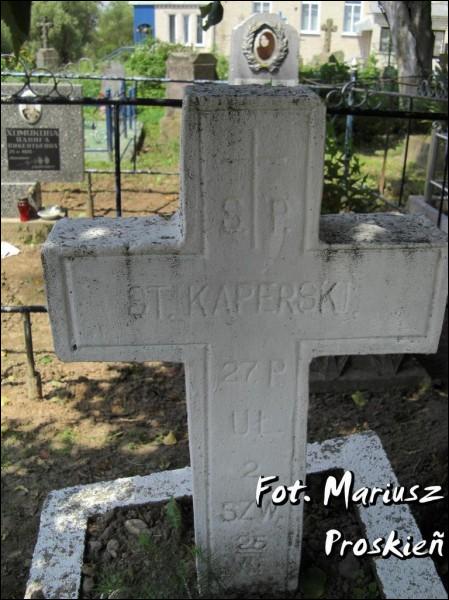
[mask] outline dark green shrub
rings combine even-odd
[[[366,184],[367,176],[362,174],[359,158],[355,155],[351,155],[346,166],[345,156],[341,139],[337,137],[333,126],[329,122],[326,138],[322,210],[322,214],[330,214],[342,212],[355,212],[362,213],[374,211],[378,205],[377,200]]]
[[[161,42],[152,38],[148,38],[147,42],[138,46],[125,63],[128,75],[144,76],[149,77],[162,78],[166,76],[166,61],[170,53],[175,51],[186,50],[183,46]],[[165,85],[158,83],[148,83],[139,83],[139,95],[145,97],[151,97],[160,98],[165,96]]]
[[[216,66],[217,71],[218,79],[223,81],[228,80],[229,74],[229,60],[225,55],[219,54],[217,56],[216,54],[217,62],[217,68]]]

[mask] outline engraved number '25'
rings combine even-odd
[[[223,228],[225,232],[230,233],[235,233],[241,231],[241,210],[240,203],[238,200],[228,199],[224,202],[223,213],[224,211],[223,224]]]

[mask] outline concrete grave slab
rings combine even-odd
[[[439,216],[440,218],[440,222],[439,227],[446,233],[448,233],[448,216],[443,212],[440,217],[439,210],[430,204],[427,203],[424,196],[410,195],[408,202],[408,209],[411,214],[419,214],[427,217],[430,221],[436,225],[438,225]]]
[[[135,477],[69,488],[53,492],[48,496],[43,509],[39,534],[33,557],[25,598],[32,598],[34,592],[43,592],[44,597],[50,599],[77,599],[80,589],[85,540],[88,519],[93,516],[103,514],[117,507],[128,507],[192,495],[192,473],[190,468],[162,472],[143,477]],[[338,469],[352,470],[354,474],[356,487],[368,486],[373,487],[388,483],[397,484],[397,480],[379,439],[373,432],[350,436],[307,445],[307,470],[309,474]],[[399,599],[441,599],[448,598],[432,560],[428,558],[404,560],[391,558],[374,560],[374,564],[380,584],[386,598]],[[397,530],[400,536],[413,535],[417,541],[422,538],[408,505],[390,507],[380,504],[369,508],[361,506],[358,510],[368,539],[385,536],[392,530]]]
[[[302,510],[285,509],[281,521],[227,522],[223,517],[224,503],[252,499],[254,480],[262,473],[275,473],[283,484],[304,478],[310,361],[316,357],[330,355],[434,352],[437,346],[447,297],[447,237],[424,218],[407,215],[344,215],[320,217],[324,146],[325,108],[319,98],[304,87],[224,86],[190,87],[184,104],[181,210],[172,218],[63,220],[56,224],[43,249],[49,309],[56,352],[65,361],[169,361],[185,363],[190,449],[193,471],[196,542],[223,572],[230,587],[244,589],[262,587],[280,591],[297,588],[302,534]]]
[[[233,29],[231,37],[231,47],[229,83],[237,85],[248,84],[297,85],[299,74],[299,38],[298,31],[276,14],[258,13],[249,17]]]

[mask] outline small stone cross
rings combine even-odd
[[[41,34],[42,48],[48,48],[49,42],[49,32],[52,27],[53,29],[53,23],[46,17],[44,17],[43,20],[38,23],[38,25],[41,30]]]
[[[325,32],[325,37],[323,51],[327,54],[331,52],[332,33],[337,32],[337,26],[333,24],[333,19],[329,18],[326,23],[322,25],[321,29]]]
[[[283,592],[297,588],[302,538],[302,506],[273,506],[267,496],[259,509],[255,502],[258,476],[278,475],[281,485],[305,479],[309,364],[315,356],[436,351],[446,300],[446,237],[428,222],[412,215],[337,215],[320,217],[326,114],[321,99],[303,87],[239,86],[220,85],[188,87],[183,110],[181,209],[173,218],[66,219],[56,224],[43,249],[49,309],[56,352],[66,361],[172,361],[185,363],[190,451],[193,473],[196,544],[211,562],[213,572],[227,587],[254,591],[261,587]]]

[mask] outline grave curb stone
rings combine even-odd
[[[17,182],[15,183],[2,183],[1,188],[1,218],[17,218],[19,214],[17,207],[17,202],[23,198],[27,198],[31,206],[37,211],[42,207],[42,196],[40,182],[29,182],[23,183]]]
[[[40,527],[24,599],[32,598],[34,593],[43,591],[43,597],[50,599],[57,598],[77,599],[80,589],[86,530],[88,518],[105,513],[115,508],[158,502],[192,495],[192,476],[190,466],[182,469],[68,488],[51,492],[45,501],[40,520]],[[307,469],[310,474],[338,469],[350,470],[355,474],[355,488],[364,486],[373,487],[388,483],[399,484],[379,438],[374,432],[369,431],[342,438],[336,438],[319,443],[309,443],[307,451]],[[403,561],[395,558],[373,560],[384,598],[399,599],[446,599],[447,595],[431,558],[414,558]],[[413,536],[415,540],[421,539],[421,534],[408,505],[386,506],[380,503],[367,508],[360,506],[357,510],[366,531],[367,539],[373,540],[393,530],[397,530],[400,537]]]
[[[51,47],[49,48],[41,48],[37,50],[36,57],[36,65],[38,69],[44,69],[48,70],[53,71],[59,67],[60,61],[58,53],[56,49]]]

